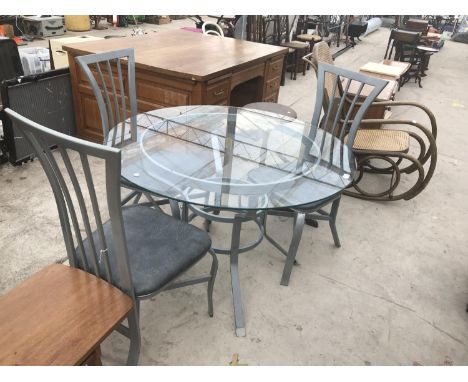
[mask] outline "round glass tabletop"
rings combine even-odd
[[[137,138],[122,145],[122,179],[139,189],[165,197],[197,205],[226,209],[253,210],[293,207],[315,203],[334,196],[350,184],[355,167],[354,158],[346,145],[332,135],[299,120],[259,110],[222,106],[183,106],[155,110],[137,115]]]

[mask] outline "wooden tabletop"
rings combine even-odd
[[[397,79],[401,76],[402,72],[402,68],[390,65],[387,65],[382,63],[368,62],[360,68],[360,72],[373,73],[381,74],[384,75]]]
[[[397,82],[392,80],[388,80],[387,79],[388,83],[378,96],[377,95],[376,101],[387,101],[391,100],[396,91],[397,87]],[[356,94],[359,88],[361,83],[353,80],[350,85],[348,92],[352,95]],[[370,93],[372,91],[373,87],[369,85],[364,85],[360,95],[362,97],[367,97]],[[348,79],[343,79],[342,85],[344,89],[347,83]]]
[[[81,364],[89,355],[91,350],[97,346],[129,312],[133,305],[131,298],[110,284],[86,272],[60,264],[54,264],[45,268],[0,298],[0,365],[70,365]]]
[[[158,32],[150,35],[108,39],[100,41],[77,43],[68,46],[64,45],[63,49],[75,56],[109,51],[127,48],[134,48],[135,52],[136,67],[178,77],[201,81],[207,80],[230,72],[244,65],[265,59],[280,54],[287,54],[286,48],[229,38],[223,38],[180,30]]]

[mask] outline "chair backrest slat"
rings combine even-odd
[[[31,121],[9,109],[5,109],[5,113],[18,124],[25,136],[34,148],[51,185],[57,205],[67,253],[71,266],[78,267],[110,282],[117,276],[112,274],[109,256],[114,256],[118,277],[120,287],[133,298],[135,298],[128,259],[120,198],[120,187],[121,153],[119,149],[77,139],[47,128]],[[101,210],[95,183],[102,182],[106,193],[107,205]],[[105,168],[105,180],[92,174],[101,168]],[[103,213],[110,215],[110,225],[105,228],[102,219]],[[58,147],[54,154],[50,149],[51,145]],[[109,253],[108,248],[112,241],[113,252]],[[86,232],[86,240],[82,236],[82,231]],[[74,160],[74,156],[79,156],[81,160]],[[89,166],[92,158],[93,169]],[[99,167],[97,161],[104,166]]]
[[[320,124],[324,130],[329,130],[328,126],[330,117],[332,116],[334,108],[336,112],[336,110],[335,106],[336,96],[336,91],[338,86],[338,82],[336,76],[333,85],[331,96],[331,98],[327,91],[328,106],[326,108],[326,113],[324,108],[325,115],[322,118]],[[326,140],[325,134],[324,136],[323,134],[322,139],[320,146],[320,151],[323,152],[325,146]]]
[[[340,166],[343,170],[343,145],[338,145],[338,142],[346,142],[348,155],[352,155],[352,148],[357,130],[364,115],[371,104],[386,85],[387,81],[355,72],[322,62],[317,62],[317,89],[315,107],[309,137],[318,144],[322,153],[322,161],[327,154],[327,166]],[[333,79],[331,93],[326,83],[328,76]],[[369,92],[364,99],[362,94],[365,86],[369,87]],[[316,134],[319,127],[330,134]],[[352,83],[356,84],[357,89],[351,93],[350,88]],[[335,154],[339,154],[339,163],[336,160]],[[354,95],[350,101],[350,94]],[[321,142],[315,141],[317,137]],[[341,150],[336,152],[337,147]]]
[[[124,137],[126,124],[127,114],[126,104],[125,99],[125,91],[123,82],[123,78],[121,64],[121,59],[117,59],[117,73],[119,82],[119,86],[121,101],[122,112],[121,125],[121,137]]]
[[[335,136],[340,135],[340,140],[344,140],[341,136],[338,131],[340,125],[340,117],[342,116],[343,108],[346,102],[347,98],[348,91],[351,83],[351,81],[347,81],[345,89],[341,91],[341,96],[338,107],[336,111],[333,123],[329,131],[331,136]],[[333,140],[331,146],[330,150],[329,163],[330,167],[333,163],[333,155],[335,147],[335,140]],[[336,75],[336,81],[337,87],[341,88],[342,84],[341,83],[341,77]],[[346,126],[346,121],[341,125]],[[345,131],[345,129],[341,128],[341,132]]]
[[[71,220],[75,236],[79,247],[82,252],[85,253],[85,248],[83,244],[83,240],[78,219],[73,201],[67,185],[64,178],[54,157],[50,149],[46,148],[45,140],[40,136],[36,139],[40,144],[43,151],[46,162],[51,169],[54,175],[54,179],[60,188],[61,193],[65,202],[65,206],[67,210]],[[87,260],[85,257],[84,265],[86,270],[90,271]],[[71,231],[69,239],[73,245],[74,243],[73,237]]]
[[[51,166],[48,162],[48,159],[45,153],[50,150],[49,145],[41,144],[41,139],[33,137],[31,133],[27,131],[24,131],[24,135],[33,147],[50,183],[57,205],[59,212],[59,218],[64,236],[68,259],[72,266],[76,266],[76,258],[74,255],[75,250],[73,241],[69,239],[72,237],[70,224],[70,220],[68,219],[67,206],[55,174]],[[87,266],[86,258],[81,258],[82,262]],[[12,115],[8,108],[4,111],[9,115]],[[73,225],[76,222],[72,220]]]
[[[102,258],[103,251],[105,254],[104,259],[106,278],[107,282],[112,282],[112,275],[111,271],[108,257],[106,251],[108,247],[104,232],[101,215],[93,181],[88,159],[86,155],[80,152],[80,158],[85,177],[85,178],[89,193],[93,211],[96,223],[96,227],[100,243],[99,250],[100,258]]]
[[[136,134],[137,130],[136,121],[137,110],[135,78],[135,61],[133,49],[123,49],[115,51],[75,57],[78,65],[85,75],[91,87],[96,98],[101,118],[104,144],[114,146],[118,146],[124,143],[124,138],[129,135],[126,134],[127,124],[129,125],[131,139],[136,141]],[[122,60],[126,58],[127,71],[126,76],[122,68]],[[130,108],[130,124],[127,123],[128,117],[128,101]],[[95,68],[96,76],[92,72],[91,67]]]
[[[121,122],[121,118],[119,100],[116,89],[116,85],[114,81],[114,78],[111,66],[110,61],[106,61],[107,70],[112,90],[112,98],[114,102],[115,124],[116,125],[120,124]],[[119,63],[119,59],[116,59],[116,65],[118,61]]]
[[[94,238],[92,236],[92,229],[90,223],[87,209],[81,187],[67,152],[63,147],[57,147],[60,153],[73,186],[78,203],[83,223],[90,247],[91,257],[93,269],[93,273],[100,277],[96,246],[94,242]],[[68,188],[66,184],[62,184],[62,187],[67,194],[66,200],[70,200],[70,204],[68,208],[71,214],[75,214],[73,203],[69,194]],[[49,155],[54,163],[54,166],[57,170],[58,176],[63,179],[57,165],[51,152]],[[79,236],[81,242],[81,235],[78,231],[74,233]]]

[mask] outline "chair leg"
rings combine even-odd
[[[306,74],[306,70],[307,66],[304,61],[303,62],[301,58],[299,58],[299,62],[300,62],[303,68],[303,76],[307,75]],[[307,54],[309,52],[305,51],[305,53],[303,50],[302,54],[305,54],[303,53]]]
[[[138,204],[138,203],[141,198],[142,194],[140,191],[135,198],[133,202],[133,204]]]
[[[332,234],[335,246],[339,248],[341,245],[337,231],[336,226],[336,219],[338,212],[339,206],[341,199],[341,197],[333,201],[331,209],[330,216],[329,224]]]
[[[294,56],[294,78],[292,79],[296,80],[297,78],[298,67],[299,61],[299,49],[295,49]]]
[[[123,206],[127,203],[132,199],[141,195],[141,193],[137,191],[132,191],[125,197],[121,200],[121,205]]]
[[[267,219],[268,213],[266,211],[262,214],[261,219],[261,224],[263,227],[264,235],[268,234],[267,233]]]
[[[287,63],[287,58],[288,54],[287,53],[284,57],[282,71],[281,77],[280,86],[284,86],[285,84],[286,69]]]
[[[302,235],[305,222],[306,213],[295,212],[294,218],[293,233],[292,239],[289,248],[280,284],[284,286],[288,286],[293,265],[294,265],[295,259]]]
[[[101,350],[99,344],[98,346],[91,354],[82,364],[82,365],[93,366],[102,366],[101,355]]]
[[[212,264],[210,272],[210,279],[208,282],[208,287],[207,291],[208,295],[208,312],[210,317],[213,317],[214,312],[213,305],[213,290],[218,268],[218,262],[217,257],[215,253],[212,249],[210,249],[210,253],[212,257]]]
[[[141,344],[141,337],[139,323],[139,313],[137,312],[139,303],[130,313],[127,318],[129,327],[130,343],[130,347],[128,356],[127,361],[127,366],[135,366],[138,364],[140,352]]]

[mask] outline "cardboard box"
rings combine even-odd
[[[63,46],[82,42],[91,41],[103,40],[103,37],[89,36],[85,35],[83,36],[77,36],[69,37],[54,39],[50,39],[49,42],[50,52],[51,50],[52,65],[54,69],[64,68],[69,66],[68,56],[67,52],[62,49]]]
[[[3,36],[10,38],[14,38],[14,30],[13,25],[7,24],[2,24],[4,25],[0,25],[0,35]]]

